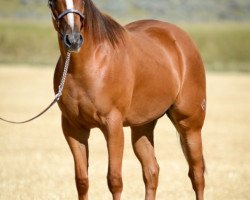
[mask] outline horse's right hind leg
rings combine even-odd
[[[146,190],[145,199],[148,200],[155,200],[158,183],[159,167],[155,157],[154,148],[153,133],[156,122],[156,121],[152,122],[144,125],[135,127],[131,127],[132,133],[132,143],[134,151],[141,164],[143,172],[143,177],[145,185]]]
[[[204,177],[205,165],[203,157],[202,148],[201,130],[205,116],[205,111],[202,107],[196,107],[195,110],[190,111],[184,110],[179,104],[179,107],[173,106],[167,113],[169,117],[175,126],[180,135],[180,139],[182,148],[188,163],[189,167],[189,172],[188,174],[191,180],[194,190],[196,194],[196,200],[204,200],[204,194],[205,181]]]

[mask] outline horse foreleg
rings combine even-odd
[[[153,132],[156,123],[152,121],[152,123],[137,127],[131,127],[132,133],[132,143],[135,154],[139,160],[142,166],[143,172],[143,177],[145,185],[146,190],[145,199],[148,200],[155,200],[156,196],[156,191],[158,186],[159,166],[156,160],[154,151]]]
[[[76,128],[70,124],[68,122],[65,118],[62,118],[62,125],[64,134],[73,155],[75,167],[75,177],[76,185],[78,193],[79,200],[87,200],[88,198],[87,194],[88,192],[89,185],[88,174],[88,145],[88,141],[90,130],[86,129],[80,129]]]
[[[122,176],[122,163],[124,144],[124,137],[122,119],[121,115],[117,112],[112,112],[108,117],[106,123],[106,127],[102,130],[104,133],[107,142],[108,154],[109,157],[108,170],[107,178],[109,189],[113,196],[113,200],[120,200],[123,187]]]

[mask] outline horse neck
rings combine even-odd
[[[70,69],[68,70],[73,71],[71,70],[75,71],[79,66],[80,64],[82,67],[83,62],[86,61],[95,50],[94,46],[91,41],[84,37],[84,41],[85,41],[83,45],[78,53],[71,53],[70,64]],[[66,60],[67,51],[64,46],[63,42],[59,37],[59,45],[61,56],[61,58],[63,62],[64,64]]]
[[[120,49],[124,49],[124,43],[117,44],[118,46],[114,48],[110,42],[106,40],[95,43],[96,42],[92,40],[94,39],[89,34],[85,33],[84,36],[84,43],[82,47],[81,48],[80,52],[71,54],[70,65],[69,71],[74,72],[76,73],[81,72],[84,70],[84,65],[90,61],[90,59],[93,59],[98,52],[102,52],[102,50],[99,50],[105,48],[105,52],[109,52],[110,56],[108,57],[111,57],[114,52],[120,51]],[[61,60],[62,58],[63,63],[65,63],[67,51],[65,49],[63,42],[62,42],[59,37],[59,43],[61,55]],[[119,48],[120,44],[123,48]]]

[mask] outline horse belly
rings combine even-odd
[[[141,74],[142,80],[135,86],[133,96],[128,114],[126,120],[126,124],[130,125],[138,125],[147,123],[161,117],[163,115],[164,115],[169,108],[174,102],[177,96],[179,89],[179,81],[178,81],[174,71],[169,70],[165,67],[166,68],[162,68],[154,69],[156,74],[152,75],[152,72],[148,73]]]

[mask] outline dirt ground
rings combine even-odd
[[[46,114],[34,122],[24,125],[11,125],[0,122],[0,200],[72,200],[77,199],[74,178],[73,162],[71,154],[62,134],[60,123],[60,111],[56,105]],[[207,166],[205,200],[250,200],[250,194],[250,74],[224,73],[208,73],[207,79],[208,85],[208,109],[206,122],[203,131],[204,154]],[[28,118],[42,110],[53,99],[52,85],[53,69],[49,68],[8,67],[0,66],[0,116],[11,119],[20,120]],[[157,194],[157,200],[186,200],[195,199],[190,182],[187,175],[188,170],[187,165],[181,150],[177,133],[168,119],[164,117],[159,121],[156,129],[155,140],[156,155],[161,169],[160,174],[159,186]],[[97,130],[93,130],[90,139],[90,164],[89,173],[90,181],[89,200],[110,200],[111,196],[106,183],[107,159],[106,145],[102,134]],[[144,188],[140,166],[132,151],[129,129],[125,129],[126,143],[123,166],[124,188],[122,199],[127,200],[144,200]]]

